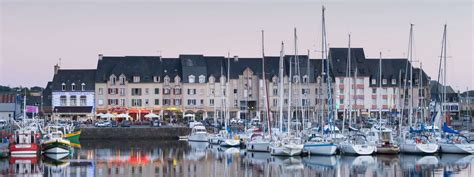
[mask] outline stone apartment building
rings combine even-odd
[[[392,58],[372,59],[366,58],[362,48],[351,48],[350,52],[351,56],[350,70],[348,68],[348,48],[331,48],[329,56],[332,63],[332,73],[335,77],[334,90],[334,100],[339,118],[352,111],[352,116],[375,117],[380,109],[385,116],[395,116],[403,109],[406,115],[408,114],[410,105],[413,105],[413,116],[421,116],[428,117],[429,93],[429,78],[420,68],[413,68],[412,75],[413,89],[403,89],[405,85],[405,77],[407,81],[406,88],[410,87],[410,67],[414,67],[406,59]],[[382,75],[380,80],[380,63],[382,66]],[[349,70],[351,78],[347,76]],[[404,95],[408,96],[404,100]],[[381,82],[381,87],[378,86]],[[409,69],[405,72],[406,68]]]
[[[323,69],[326,62],[320,59],[310,59],[305,55],[294,56],[288,55],[283,57],[284,79],[284,89],[280,90],[279,68],[280,56],[268,56],[264,58],[265,72],[262,71],[262,58],[251,58],[193,55],[181,55],[176,58],[165,58],[158,56],[99,56],[95,73],[91,76],[93,81],[94,105],[95,113],[128,113],[135,120],[145,120],[144,115],[151,112],[162,115],[166,118],[177,118],[189,114],[195,114],[198,119],[216,117],[221,118],[227,109],[231,118],[253,118],[262,116],[266,110],[265,106],[266,100],[264,95],[267,91],[269,108],[273,118],[278,120],[280,109],[280,92],[283,92],[283,118],[288,117],[289,80],[292,82],[291,96],[291,117],[302,117],[312,120],[317,120],[327,116],[328,104],[328,87],[324,73],[330,73],[331,79],[334,105],[337,110],[337,115],[340,119],[347,108],[350,95],[354,114],[370,116],[379,109],[378,104],[385,115],[393,115],[401,109],[407,109],[409,104],[407,101],[403,107],[403,95],[413,95],[413,106],[419,110],[422,105],[428,105],[429,96],[423,93],[429,93],[428,76],[418,68],[413,68],[413,92],[404,93],[402,89],[404,84],[407,59],[382,59],[383,72],[381,81],[379,81],[378,59],[367,59],[362,48],[355,48],[351,49],[352,62],[351,73],[353,77],[346,77],[347,65],[347,48],[331,48],[329,54],[331,68],[327,71]],[[53,103],[58,102],[58,92],[65,92],[60,90],[62,82],[53,82]],[[352,79],[352,90],[349,96],[349,79]],[[76,81],[65,82],[66,88]],[[290,66],[293,76],[289,77]],[[382,81],[382,89],[377,88]],[[267,86],[267,90],[264,89],[264,82]],[[262,74],[265,73],[265,82]]]

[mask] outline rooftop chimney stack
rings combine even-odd
[[[60,68],[59,64],[55,64],[57,65],[54,65],[54,74],[55,76],[58,72],[58,71]]]
[[[102,60],[103,56],[103,54],[98,54],[99,61],[100,60]]]

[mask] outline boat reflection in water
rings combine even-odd
[[[13,176],[17,175],[36,176],[105,176],[152,176],[159,177],[172,176],[247,177],[258,176],[287,177],[338,176],[382,176],[386,177],[397,176],[474,176],[474,155],[464,155],[450,154],[422,156],[401,154],[397,155],[349,156],[340,155],[334,156],[282,157],[272,156],[268,153],[262,152],[249,152],[243,149],[235,148],[224,148],[220,146],[211,145],[205,142],[167,141],[135,141],[131,142],[119,141],[82,141],[80,149],[75,149],[71,156],[63,157],[48,157],[44,156],[39,158],[25,159],[12,158],[0,159],[0,176]]]

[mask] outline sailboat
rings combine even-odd
[[[365,135],[359,133],[355,133],[355,134],[350,135],[346,141],[340,143],[339,148],[340,146],[341,153],[347,154],[360,155],[369,155],[375,152],[376,150],[376,146],[369,144]],[[347,36],[349,37],[348,50],[348,56],[347,60],[348,64],[348,68],[347,73],[349,78],[351,77],[350,75],[351,69],[350,65],[351,61],[351,57],[350,38],[350,34]],[[349,109],[349,115],[351,115],[353,110]],[[350,121],[349,128],[353,129],[351,126],[352,121]],[[349,98],[352,96],[349,91]],[[349,90],[351,90],[351,86],[349,86]],[[343,131],[344,129],[344,122],[343,124]],[[351,85],[350,81],[348,85]],[[349,105],[353,104],[349,102]]]
[[[289,80],[289,91],[288,102],[287,133],[286,135],[283,135],[276,140],[271,142],[270,147],[270,154],[277,156],[296,156],[301,154],[304,147],[301,138],[291,134],[291,105],[292,99],[291,101],[292,89],[292,74],[291,69],[292,67],[291,60],[290,58]],[[296,28],[295,30],[295,56],[294,58],[295,62],[300,62],[297,59],[296,35]],[[282,50],[280,60],[284,59],[282,56],[284,48],[284,44],[282,42]],[[283,84],[283,79],[284,78],[280,77],[280,84]],[[283,73],[280,73],[281,77]],[[280,109],[284,109],[281,106]]]
[[[443,153],[448,153],[469,154],[474,154],[474,144],[469,142],[469,141],[466,137],[462,135],[457,131],[452,129],[448,126],[446,122],[444,122],[442,128],[443,132],[447,133],[447,138],[443,139],[440,145],[440,151]],[[440,59],[440,71],[441,69],[441,64],[444,59],[444,68],[442,73],[444,78],[443,94],[446,94],[446,65],[447,48],[446,45],[447,41],[446,37],[447,33],[447,25],[444,25],[444,30],[443,34],[442,47]],[[437,107],[435,102],[435,108],[443,109],[440,103]],[[439,111],[441,116],[445,115],[443,111]],[[443,99],[438,99],[444,101],[446,95],[443,95]],[[438,120],[433,122],[438,123]],[[438,116],[434,118],[439,118]],[[435,114],[438,115],[438,113]]]
[[[420,129],[416,130],[412,128],[413,102],[413,96],[410,96],[409,115],[408,114],[409,131],[405,131],[401,137],[403,141],[400,145],[400,150],[404,153],[427,154],[432,154],[437,152],[440,146],[434,142],[433,138],[430,138],[431,135],[426,131],[424,124],[421,124]],[[413,28],[413,24],[410,24],[410,28],[409,49],[408,53],[410,64],[410,75],[409,79],[410,81],[410,85],[411,95],[413,95],[413,72],[412,74],[413,66],[412,56]],[[408,60],[406,65],[408,68]],[[406,74],[409,72],[405,72]],[[405,84],[406,86],[406,81]]]
[[[225,131],[221,131],[223,137],[220,141],[219,139],[219,145],[222,147],[237,147],[241,145],[240,137],[236,135],[234,136],[232,132],[230,127],[228,126],[229,118],[228,105],[227,107],[228,102],[229,101],[225,100],[227,97],[222,93],[224,97],[225,102],[224,101],[225,107],[225,121],[224,119],[225,127],[224,125]],[[225,92],[226,94],[229,93],[227,90],[229,88],[230,70],[230,55],[228,55],[227,62],[228,66],[227,67],[227,77],[225,87],[226,91]]]
[[[262,29],[262,78],[264,86],[264,90],[265,98],[264,102],[265,104],[268,129],[270,137],[265,137],[265,131],[263,130],[264,131],[253,132],[250,138],[246,144],[246,149],[249,151],[254,151],[267,152],[271,149],[269,149],[271,138],[271,128],[268,99],[268,93],[267,84],[265,76],[265,67],[264,40],[264,32]]]
[[[378,125],[374,125],[370,130],[368,137],[370,144],[376,146],[376,152],[379,154],[396,154],[400,152],[400,150],[399,146],[394,143],[393,137],[393,133],[392,129],[389,128],[382,125],[382,113],[381,109],[382,107],[382,103],[379,103],[379,123]],[[379,90],[378,94],[379,99],[381,97],[380,93],[382,89],[382,64],[381,55],[382,55],[380,52],[379,67]]]
[[[336,154],[337,149],[337,145],[332,141],[333,139],[328,136],[325,136],[318,133],[314,133],[308,138],[307,142],[305,142],[304,146],[304,150],[308,152],[309,154],[326,155],[332,155]],[[322,10],[322,38],[323,42],[322,49],[322,55],[323,61],[325,58],[325,50],[327,45],[326,44],[325,17],[325,8],[323,5]],[[321,127],[321,132],[325,132],[324,131]],[[322,75],[324,71],[322,69],[321,73]],[[330,84],[330,81],[326,83]],[[329,84],[328,89],[330,86]]]

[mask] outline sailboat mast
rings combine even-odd
[[[447,91],[446,89],[447,85],[446,77],[447,69],[447,35],[447,24],[445,24],[444,27],[444,60],[443,77],[444,86],[443,89],[443,102],[446,103],[447,101],[447,95],[446,97]],[[447,115],[448,114],[444,113],[443,116],[445,118],[445,122],[447,119]],[[443,107],[442,104],[441,107]]]
[[[379,57],[379,91],[377,93],[377,100],[381,100],[380,101],[378,105],[379,109],[379,137],[381,137],[381,127],[382,111],[382,100],[381,96],[382,86],[382,52],[380,52]]]
[[[419,93],[420,97],[422,97],[420,104],[419,102],[420,112],[421,122],[423,123],[425,122],[424,113],[424,101],[425,103],[424,97],[423,80],[423,73],[422,62],[420,62],[419,77],[419,88],[421,89],[417,90],[421,93]]]
[[[290,130],[291,116],[292,112],[291,114],[292,92],[292,77],[293,79],[292,70],[292,60],[290,56],[289,63],[289,70],[288,89],[289,93],[288,98],[288,104],[287,121],[287,133],[290,134]],[[295,30],[295,42],[296,40],[296,28]],[[295,48],[295,54],[296,52],[296,46]]]
[[[279,126],[280,132],[283,132],[283,106],[284,101],[283,97],[284,91],[284,44],[282,41],[281,46],[280,56],[279,67],[279,107]]]
[[[349,122],[349,126],[352,126],[352,104],[351,100],[352,94],[352,88],[351,67],[351,45],[350,47],[351,41],[351,36],[352,35],[348,34],[348,67],[347,74],[348,72],[349,87],[348,104]]]
[[[410,30],[409,47],[408,54],[410,66],[410,72],[409,70],[410,75],[409,79],[410,85],[410,90],[409,99],[410,97],[409,106],[409,112],[408,119],[409,117],[408,123],[410,128],[412,125],[413,106],[413,75],[412,71],[413,67],[412,52],[413,28],[413,24],[410,24]]]
[[[325,78],[324,77],[325,72],[324,71],[325,66],[324,63],[326,56],[325,58],[326,45],[325,26],[325,8],[326,7],[322,6],[322,15],[321,36],[321,64],[320,89],[319,94],[321,117],[320,115],[321,120],[320,123],[321,131],[324,131],[324,108],[323,90],[323,86],[322,88]],[[330,91],[328,90],[327,90],[328,92]]]
[[[271,117],[269,109],[269,105],[268,92],[267,83],[265,75],[265,57],[264,48],[265,50],[264,43],[264,32],[262,29],[262,77],[264,89],[264,96],[265,100],[264,101],[266,113],[267,123],[267,125],[270,136],[271,137]]]

